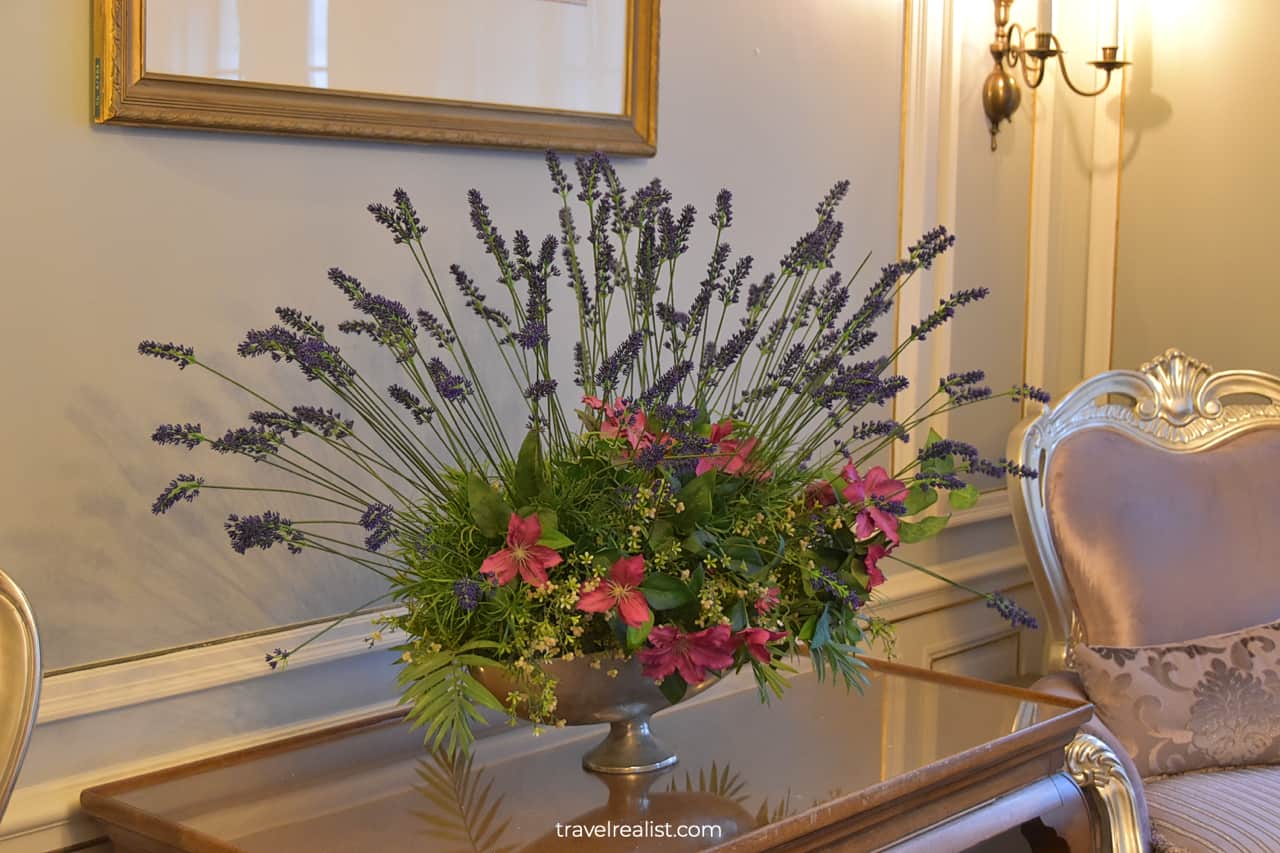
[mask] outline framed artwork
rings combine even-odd
[[[653,155],[656,150],[659,0],[93,0],[93,118],[94,122],[436,143]]]

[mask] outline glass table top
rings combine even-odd
[[[421,735],[397,719],[300,739],[103,787],[113,801],[173,827],[249,853],[406,849],[425,850],[574,849],[575,838],[582,849],[649,849],[661,838],[661,850],[705,849],[859,792],[872,797],[890,781],[985,745],[1037,720],[1043,723],[1072,713],[1074,706],[1010,689],[925,674],[904,667],[876,666],[863,694],[817,680],[808,670],[794,676],[784,698],[764,705],[748,673],[729,677],[699,697],[654,716],[654,733],[680,756],[675,768],[642,776],[610,777],[583,772],[580,756],[603,737],[606,726],[549,729],[536,736],[528,726],[502,729],[477,741],[472,760],[454,763],[424,750]]]

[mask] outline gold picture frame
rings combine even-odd
[[[398,142],[540,149],[650,156],[656,154],[659,20],[659,0],[627,0],[627,38],[624,71],[623,111],[618,115],[312,88],[150,72],[146,70],[145,0],[93,0],[92,110],[94,123],[161,126],[209,130],[371,139]]]

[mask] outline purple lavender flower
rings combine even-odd
[[[554,192],[559,195],[566,195],[572,188],[558,156],[553,150],[547,150],[545,157],[546,163],[552,182]]]
[[[494,225],[488,207],[479,191],[473,188],[469,190],[467,195],[471,222],[477,237],[485,246],[486,253],[493,255],[501,270],[506,271],[512,269],[512,260],[503,238]]]
[[[851,609],[856,610],[862,606],[863,601],[857,594],[843,584],[836,573],[826,566],[819,566],[817,573],[812,576],[815,591],[825,592]]]
[[[426,365],[428,375],[441,398],[450,402],[456,401],[471,393],[473,389],[471,382],[464,377],[449,370],[447,366],[438,358],[432,358]]]
[[[534,382],[524,390],[523,394],[526,399],[535,400],[552,397],[555,394],[558,384],[555,379],[545,378]]]
[[[195,363],[194,350],[190,347],[179,345],[171,342],[164,344],[151,340],[144,340],[138,346],[138,353],[174,362],[182,369],[189,364]]]
[[[290,553],[299,554],[302,550],[301,545],[305,540],[302,534],[293,527],[291,520],[283,518],[275,511],[267,511],[262,514],[242,517],[235,514],[230,515],[224,524],[233,548],[237,553],[244,554],[251,548],[268,549],[278,542],[284,544]]]
[[[379,295],[366,293],[353,301],[355,308],[370,317],[371,321],[345,321],[338,326],[341,332],[353,334],[364,334],[394,352],[398,362],[407,361],[417,353],[416,336],[417,329],[407,309],[399,302]]]
[[[917,341],[924,341],[928,334],[934,331],[954,316],[955,309],[985,298],[990,292],[988,288],[983,287],[957,291],[946,299],[941,300],[938,308],[919,323],[912,326],[911,334]]]
[[[510,325],[510,318],[502,311],[488,307],[485,303],[485,296],[460,266],[456,264],[450,266],[450,271],[460,292],[467,297],[466,306],[472,310],[475,314],[485,321],[505,328]]]
[[[947,490],[958,490],[966,488],[967,484],[954,474],[947,474],[927,471],[917,472],[914,478],[915,482],[931,488]]]
[[[675,364],[656,379],[650,387],[641,393],[639,400],[641,407],[645,409],[650,409],[670,398],[690,374],[694,368],[691,360],[685,359]]]
[[[297,309],[277,306],[275,312],[283,324],[289,328],[301,333],[318,337],[323,337],[325,329],[323,325],[310,316]]]
[[[264,411],[260,410],[251,412],[248,417],[250,422],[262,427],[279,433],[288,432],[292,437],[296,438],[300,436],[303,429],[303,423],[295,416],[287,413]]]
[[[290,652],[278,647],[265,655],[265,662],[274,672],[278,667],[282,668],[287,665]]]
[[[152,434],[151,439],[158,444],[162,445],[184,446],[192,450],[206,439],[201,432],[201,424],[185,424],[165,424],[158,426]]]
[[[452,331],[443,324],[435,314],[424,309],[420,309],[417,314],[419,325],[426,334],[436,342],[439,348],[446,349],[452,346],[456,341],[456,337]]]
[[[198,495],[200,488],[205,482],[203,478],[190,474],[181,474],[172,480],[154,501],[152,507],[152,513],[158,515],[163,514],[181,501],[193,502]]]
[[[611,392],[618,387],[620,381],[629,375],[640,352],[644,336],[642,330],[633,332],[611,353],[603,359],[595,375],[595,381],[607,392]]]
[[[815,210],[820,220],[826,220],[832,218],[835,210],[846,196],[852,183],[846,179],[836,182],[824,197]]]
[[[767,306],[777,278],[773,273],[769,273],[757,284],[749,286],[746,306],[747,312],[753,312],[761,310]]]
[[[714,211],[710,218],[711,223],[720,229],[726,229],[732,226],[732,192],[726,188],[719,191],[716,198]]]
[[[909,259],[919,268],[929,269],[936,258],[954,245],[956,239],[954,235],[949,234],[944,226],[939,226],[923,235],[919,242],[909,249]]]
[[[547,325],[541,320],[529,320],[518,330],[510,336],[522,349],[531,350],[546,346],[549,342],[550,337]]]
[[[228,430],[223,437],[212,441],[210,446],[214,451],[222,454],[235,453],[251,457],[260,462],[267,457],[278,453],[279,448],[284,442],[282,434],[260,426],[254,426]]]
[[[658,214],[659,253],[664,260],[675,261],[688,250],[688,243],[696,218],[696,209],[691,205],[686,205],[682,210],[678,221],[672,214],[668,207],[662,207]]]
[[[1008,476],[1027,479],[1034,479],[1038,478],[1038,472],[1034,469],[1024,465],[1020,465],[1008,459],[1001,458],[995,461],[980,459],[972,462],[970,470],[979,473],[998,478]]]
[[[1051,399],[1049,393],[1045,390],[1036,386],[1029,385],[1024,383],[1013,387],[1011,397],[1015,402],[1025,398],[1045,405],[1049,404]]]
[[[979,456],[977,448],[970,444],[962,441],[950,439],[941,439],[919,450],[917,454],[918,461],[922,463],[932,460],[939,460],[947,457],[954,456],[971,461],[977,460]]]
[[[340,414],[333,410],[310,406],[295,406],[292,411],[298,422],[305,424],[313,428],[326,438],[340,439],[352,435],[355,421],[342,418]]]
[[[434,412],[433,408],[423,404],[421,399],[404,387],[393,384],[388,389],[389,396],[408,411],[418,425],[422,425],[429,422]]]
[[[328,269],[328,276],[332,284],[336,287],[353,303],[369,294],[358,279],[348,275],[338,267]]]
[[[426,230],[421,221],[405,190],[398,188],[393,192],[394,208],[378,203],[369,204],[367,208],[377,222],[388,229],[397,245],[420,237]]]
[[[391,506],[380,503],[373,503],[368,506],[360,518],[359,523],[369,534],[364,541],[367,548],[372,551],[377,551],[392,537],[394,512]]]
[[[995,592],[987,596],[987,607],[995,609],[1001,617],[1009,621],[1014,628],[1026,627],[1032,629],[1038,629],[1038,622],[1029,612],[1001,593]]]
[[[459,607],[463,611],[468,613],[472,612],[477,608],[481,594],[481,586],[477,581],[471,578],[458,578],[453,585],[453,591]]]

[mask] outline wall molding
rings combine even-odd
[[[91,667],[44,678],[37,720],[38,725],[136,705],[270,676],[275,673],[265,664],[264,655],[275,647],[291,649],[325,628],[321,623],[96,667]],[[346,659],[372,648],[368,639],[374,630],[371,613],[349,619],[328,631],[288,661],[287,668],[293,670]],[[398,642],[399,633],[383,630],[379,648]],[[378,615],[399,612],[390,609]]]
[[[941,224],[954,231],[957,206],[961,36],[956,17],[954,0],[913,0],[905,5],[904,20],[903,106],[901,134],[899,250],[902,254],[921,234]],[[895,344],[910,336],[912,325],[935,309],[954,289],[954,264],[951,254],[942,255],[929,270],[915,274],[918,279],[899,293],[895,315]],[[899,355],[896,372],[911,377],[942,377],[951,371],[952,356],[951,331],[948,323]],[[931,385],[913,383],[895,397],[893,405],[895,419],[916,410],[931,392]],[[929,421],[942,435],[948,435],[946,413]],[[896,442],[892,447],[894,469],[901,467],[904,450]]]

